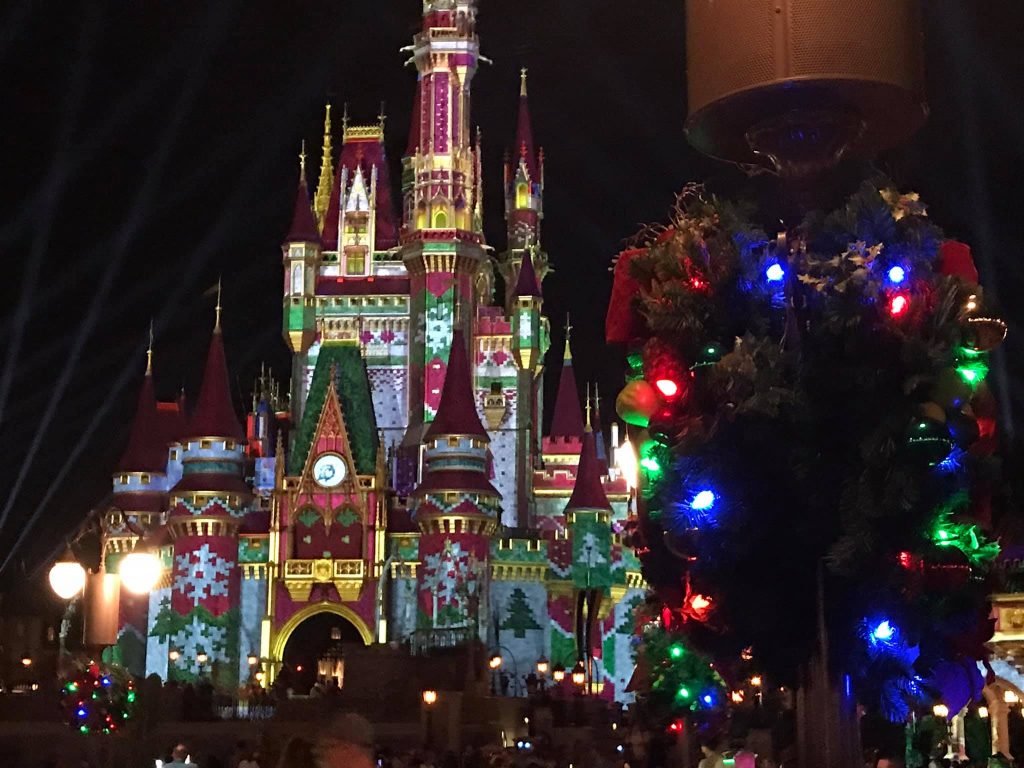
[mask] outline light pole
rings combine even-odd
[[[425,749],[429,749],[432,747],[433,715],[433,710],[438,698],[438,694],[436,690],[429,689],[422,691],[422,700],[425,707],[426,721],[426,730],[424,742]]]
[[[547,675],[550,667],[549,663],[546,657],[542,656],[536,661],[536,669],[538,677],[540,691],[543,693],[545,687]]]
[[[496,650],[492,651],[488,664],[489,666],[496,674],[503,664],[503,657],[501,652],[503,651],[509,655],[512,664],[514,684],[513,689],[513,695],[517,695],[517,693],[521,688],[518,674],[517,663],[514,655],[504,646],[499,644]]]

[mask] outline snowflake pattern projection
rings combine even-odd
[[[199,606],[203,602],[212,597],[227,596],[230,576],[235,565],[211,551],[209,544],[204,544],[197,549],[185,554],[176,556],[176,570],[174,582],[174,590],[193,602],[193,607]]]
[[[444,623],[449,626],[465,623],[468,619],[468,604],[471,597],[476,594],[482,574],[482,564],[474,552],[466,552],[460,542],[446,539],[442,551],[425,556],[421,589],[430,594],[432,624],[437,628],[439,615],[442,610],[451,620]]]
[[[175,669],[199,676],[204,670],[208,670],[214,661],[229,661],[227,650],[227,628],[215,626],[203,622],[199,616],[192,616],[188,625],[171,636],[170,647],[178,650],[180,654],[177,660],[172,663]],[[208,654],[208,661],[203,665],[198,664],[197,657],[200,652]]]

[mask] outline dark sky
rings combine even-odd
[[[212,321],[212,302],[201,295],[223,274],[226,342],[240,403],[262,361],[283,372],[289,359],[280,335],[280,241],[289,223],[300,139],[318,156],[324,100],[348,101],[354,119],[373,119],[381,99],[387,101],[389,154],[396,164],[405,145],[414,77],[399,51],[420,23],[418,0],[288,2],[63,0],[59,3],[10,0],[0,12],[0,138],[0,257],[4,266],[0,327],[0,563],[22,537],[0,580],[14,588],[108,489],[110,471],[121,450],[143,368],[143,353],[150,317],[156,324],[156,384],[161,398],[197,390]],[[557,271],[544,286],[559,346],[562,316],[573,313],[577,371],[612,393],[621,373],[601,344],[611,257],[642,222],[663,219],[676,191],[694,178],[732,189],[741,181],[730,169],[698,156],[685,142],[684,1],[646,0],[626,5],[610,0],[480,0],[482,51],[495,65],[483,65],[474,84],[474,119],[484,129],[487,233],[493,246],[504,245],[500,158],[513,139],[519,66],[528,65],[535,135],[547,152],[545,243]],[[1016,331],[1024,320],[1021,225],[1024,204],[1024,66],[1019,52],[1024,10],[1019,3],[927,0],[925,13],[931,121],[913,141],[878,162],[904,186],[918,189],[947,233],[973,243],[984,281],[998,294]],[[1022,341],[1019,333],[1007,344],[996,380],[1019,432],[1024,425]]]

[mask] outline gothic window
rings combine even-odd
[[[346,275],[361,275],[365,274],[365,251],[359,251],[350,253],[346,255]]]
[[[525,183],[520,183],[517,185],[516,196],[516,209],[524,209],[529,207],[529,186]]]
[[[303,268],[301,264],[297,264],[292,267],[291,286],[291,294],[296,295],[303,293]]]
[[[448,225],[447,214],[443,211],[437,211],[434,215],[434,225],[433,225],[435,229],[445,229]]]

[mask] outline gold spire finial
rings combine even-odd
[[[570,344],[572,327],[570,315],[567,311],[566,315],[565,334],[565,341],[564,360],[571,361],[572,358]]]
[[[386,118],[385,107],[386,105],[383,99],[380,104],[380,108],[378,116],[378,124],[381,131],[383,133],[385,126]]]
[[[154,338],[153,321],[151,317],[149,329],[149,339],[146,353],[147,357],[146,376],[152,376],[152,366],[153,348]]]
[[[305,139],[302,139],[300,153],[299,155],[301,180],[305,181],[306,171],[306,160],[307,156]]]
[[[221,330],[221,319],[222,305],[221,301],[222,295],[222,282],[221,277],[218,277],[217,290],[217,300],[215,310],[215,325],[214,332],[218,334]]]
[[[526,67],[522,67],[520,71],[521,84],[520,85],[520,97],[527,97],[527,79],[528,71]]]
[[[334,172],[332,152],[331,123],[331,104],[327,103],[325,109],[324,132],[322,146],[322,155],[320,171],[317,187],[314,199],[314,212],[319,229],[323,229],[323,223],[329,203],[334,180]]]
[[[344,102],[343,107],[342,125],[343,137],[348,127],[349,119],[348,106],[347,102]]]
[[[586,393],[585,412],[586,416],[585,431],[588,432],[592,431],[591,418],[591,385],[589,380],[586,385]]]
[[[456,286],[456,289],[454,295],[454,305],[453,309],[454,323],[455,328],[461,326],[461,317],[462,307],[461,296]]]

